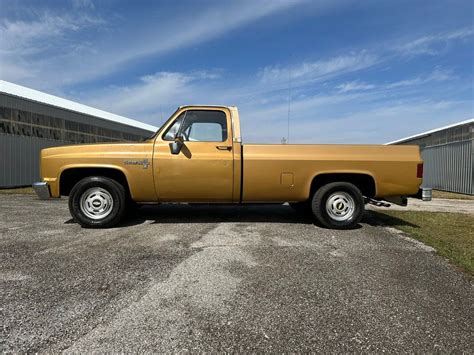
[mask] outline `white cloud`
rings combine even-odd
[[[72,0],[72,4],[74,8],[78,9],[82,9],[86,8],[87,9],[95,9],[95,6],[92,0]]]
[[[418,119],[429,129],[437,121],[444,124],[447,120],[469,116],[469,104],[461,101],[455,105],[451,99],[427,100],[423,90],[416,89],[419,86],[442,82],[455,78],[450,70],[437,68],[430,73],[391,83],[368,83],[355,80],[341,84],[337,82],[337,75],[330,81],[325,82],[324,91],[318,89],[318,93],[292,96],[290,107],[290,119],[291,123],[290,142],[306,143],[313,142],[332,143],[355,142],[384,142],[403,135],[409,131],[408,124],[415,125]],[[247,142],[279,143],[282,137],[287,136],[288,98],[286,89],[281,92],[276,91],[271,84],[266,86],[257,77],[254,82],[243,85],[236,83],[221,72],[194,72],[186,73],[161,72],[143,77],[134,85],[110,88],[105,92],[94,93],[94,98],[87,103],[110,111],[158,125],[179,105],[196,103],[221,104],[238,104],[241,113],[243,133]],[[342,131],[337,133],[336,126]],[[245,94],[251,92],[251,97]]]
[[[345,144],[372,143],[384,143],[402,137],[464,119],[471,116],[470,103],[466,101],[425,100],[424,98],[416,98],[404,100],[396,99],[385,99],[376,93],[364,93],[356,96],[350,95],[339,95],[310,98],[293,103],[290,118],[290,143],[307,143],[320,144],[341,143]],[[279,143],[282,137],[287,137],[287,113],[285,105],[268,110],[241,110],[243,136],[245,142]],[[365,104],[360,106],[353,105],[354,100],[364,100]]]
[[[439,69],[441,68],[437,68],[427,76],[418,76],[414,78],[399,81],[391,83],[386,85],[386,88],[395,88],[411,86],[420,85],[426,84],[432,82],[441,82],[450,80],[454,79],[454,77],[451,70]]]
[[[470,29],[460,29],[455,31],[434,35],[428,35],[411,40],[404,44],[369,50],[364,50],[334,57],[312,61],[307,61],[291,66],[272,65],[264,67],[260,72],[260,81],[265,90],[281,91],[287,89],[289,85],[295,89],[313,85],[317,82],[330,80],[343,75],[369,69],[390,61],[400,55],[408,55],[435,54],[440,44],[446,44],[451,41],[465,39],[473,35],[474,31]],[[422,85],[431,82],[439,82],[453,79],[452,71],[437,68],[429,76],[421,76],[384,85],[363,82],[355,80],[341,84],[335,88],[342,93],[375,89],[391,89],[406,86]],[[254,93],[257,94],[262,92],[261,90]]]
[[[447,69],[443,69],[438,67],[426,78],[426,82],[435,81],[439,82],[444,81],[455,79],[455,77],[453,73],[453,70]]]
[[[352,82],[347,82],[339,85],[335,88],[339,90],[339,92],[343,93],[351,91],[355,91],[370,90],[375,88],[376,86],[373,84],[368,84],[363,82],[355,81],[350,81]]]
[[[457,40],[462,40],[473,36],[474,32],[473,28],[463,28],[455,31],[436,34],[437,35],[431,35],[423,36],[405,43],[394,46],[393,50],[403,55],[407,56],[422,55],[420,54],[434,55],[438,54],[440,50],[440,46],[446,45],[450,42]]]
[[[261,81],[264,83],[287,83],[289,79],[296,83],[326,79],[333,76],[340,75],[344,73],[353,72],[373,66],[378,62],[378,57],[365,51],[314,61],[308,61],[292,67],[270,66],[263,68],[261,75]]]
[[[198,71],[189,73],[171,72],[160,72],[142,77],[137,83],[130,85],[110,87],[105,90],[93,93],[89,98],[83,98],[86,103],[92,106],[115,112],[128,117],[138,118],[151,122],[156,125],[178,106],[187,103],[197,103],[196,99],[205,92],[214,91],[215,95],[207,100],[212,100],[216,98],[218,92],[212,86],[208,89],[205,88],[220,77],[220,72]]]
[[[335,86],[339,93],[344,93],[356,91],[363,91],[375,89],[380,90],[385,90],[405,87],[425,85],[426,84],[436,82],[442,82],[455,79],[455,77],[452,70],[450,70],[439,68],[435,68],[429,75],[421,75],[411,78],[383,84],[379,84],[363,82],[357,80],[343,83]]]
[[[16,82],[14,81],[26,81],[30,79],[35,77],[35,72],[27,67],[24,62],[22,66],[9,61],[5,61],[0,64],[0,79],[10,81]]]
[[[82,56],[88,49],[88,43],[72,40],[74,35],[90,29],[96,29],[104,25],[105,21],[99,17],[79,12],[61,15],[44,12],[30,21],[24,20],[13,21],[7,20],[0,21],[0,78],[18,83],[22,83],[42,89],[58,90],[63,82],[67,80],[68,76],[73,75],[74,69],[68,67],[66,72],[62,65],[69,58],[74,58],[77,62],[75,66],[76,70],[81,67],[80,61]]]
[[[472,30],[462,29],[454,32],[421,37],[397,46],[387,46],[356,51],[347,50],[343,55],[305,60],[291,65],[274,64],[266,66],[257,72],[236,78],[222,71],[195,71],[183,72],[161,71],[139,78],[134,82],[95,90],[72,98],[103,109],[157,125],[179,105],[196,103],[237,104],[241,110],[242,125],[245,141],[279,142],[286,133],[288,110],[288,79],[291,78],[291,98],[290,111],[291,127],[290,142],[308,143],[383,142],[427,128],[472,115],[472,106],[463,101],[455,102],[441,89],[436,92],[439,99],[431,99],[419,88],[424,85],[431,90],[435,83],[446,83],[456,78],[451,71],[440,68],[409,78],[392,82],[369,81],[368,76],[363,77],[361,71],[370,69],[372,73],[404,55],[433,54],[440,50],[440,46],[472,36]],[[298,5],[299,1],[265,1],[223,2],[213,7],[183,14],[179,21],[186,26],[176,26],[175,18],[145,22],[134,30],[106,23],[100,18],[92,15],[93,3],[77,0],[74,5],[77,10],[69,14],[45,13],[32,20],[0,21],[0,77],[42,89],[52,88],[56,92],[71,84],[96,80],[104,75],[123,70],[149,56],[156,58],[174,51],[186,49],[225,35],[231,31]],[[92,31],[98,38],[89,37],[89,42],[76,35],[83,31]],[[109,30],[99,33],[98,29],[106,25]],[[118,21],[112,17],[108,21]]]
[[[459,121],[470,116],[469,101],[442,101],[413,99],[415,100],[404,100],[384,101],[373,107],[366,107],[351,113],[350,112],[340,115],[332,115],[328,113],[314,122],[293,122],[294,140],[300,143],[366,143],[384,143],[430,129]]]
[[[5,55],[13,55],[23,57],[45,51],[52,46],[57,46],[65,37],[68,33],[81,31],[87,28],[99,25],[105,22],[99,17],[81,14],[75,15],[58,15],[45,12],[33,21],[14,21],[4,20],[0,25],[0,37],[2,38],[0,52]]]
[[[181,14],[179,24],[186,24],[182,26],[176,26],[176,20],[174,17],[170,22],[159,24],[159,28],[154,24],[142,32],[135,33],[142,36],[141,40],[131,44],[129,48],[121,48],[122,51],[118,59],[122,62],[153,54],[165,52],[204,42],[223,35],[237,28],[272,14],[286,10],[306,1],[304,0],[297,0],[289,1],[277,0],[269,1],[271,0],[249,1],[247,0],[236,3],[228,2],[221,2],[225,5],[216,6],[188,14],[185,13]]]
[[[307,0],[284,1],[280,0],[266,0],[256,1],[247,0],[238,2],[222,2],[210,7],[199,7],[199,10],[180,13],[178,23],[175,16],[165,16],[161,19],[152,18],[132,28],[122,28],[122,23],[116,23],[90,42],[81,41],[74,37],[74,33],[90,25],[98,25],[82,5],[80,12],[81,16],[68,16],[64,14],[48,14],[39,20],[8,22],[1,23],[0,34],[7,39],[2,42],[0,51],[5,54],[0,57],[0,65],[15,63],[20,58],[19,65],[24,62],[28,65],[23,69],[31,71],[32,76],[39,75],[36,80],[29,80],[29,84],[39,89],[55,88],[93,80],[110,74],[127,67],[133,62],[153,55],[155,57],[202,43],[222,36],[231,31],[263,18],[299,5]],[[57,55],[38,57],[34,55],[53,45]],[[21,83],[21,77],[16,80],[12,74],[12,80]],[[72,42],[75,48],[71,49]]]
[[[202,71],[189,73],[177,72],[160,72],[143,77],[135,84],[109,88],[92,94],[89,98],[84,98],[88,104],[126,116],[143,119],[156,124],[156,118],[161,116],[162,111],[171,112],[179,105],[192,103],[233,104],[240,104],[243,109],[251,107],[253,112],[249,117],[254,117],[257,111],[260,117],[280,116],[282,112],[287,112],[287,83],[283,82],[280,86],[277,80],[278,76],[272,75],[273,80],[266,80],[252,75],[242,82],[237,82],[227,77],[221,78],[222,71]],[[355,70],[374,62],[373,57],[364,53],[351,57],[341,57],[329,58],[316,62],[306,62],[291,69],[280,67],[281,72],[297,71],[300,80],[293,80],[293,85],[303,86],[311,82],[338,76]],[[319,95],[309,98],[305,96],[298,98],[296,94],[295,103],[302,100],[298,105],[303,109],[303,102],[306,107],[310,108],[316,105],[335,103],[345,100],[345,96],[329,96]]]

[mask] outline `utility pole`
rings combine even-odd
[[[290,141],[290,114],[291,96],[291,70],[289,66],[288,71],[288,102],[287,121],[287,142],[289,145]]]

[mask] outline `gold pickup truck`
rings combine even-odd
[[[423,166],[418,146],[344,145],[242,144],[238,111],[236,107],[220,106],[183,106],[178,109],[152,137],[142,142],[67,146],[43,149],[41,153],[41,181],[32,185],[40,198],[69,196],[69,208],[74,219],[84,227],[109,227],[117,224],[129,207],[138,204],[177,202],[198,203],[288,203],[297,210],[311,212],[322,225],[331,228],[351,228],[360,222],[367,202],[384,205],[383,200],[406,205],[406,196],[416,196],[426,200],[431,199],[430,189],[420,190]]]

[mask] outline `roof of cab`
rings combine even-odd
[[[236,108],[236,106],[221,105],[217,105],[201,104],[195,104],[193,105],[183,105],[178,107],[178,109],[186,108],[191,107],[202,107],[219,108]]]

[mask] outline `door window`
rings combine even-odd
[[[227,121],[225,113],[221,111],[209,110],[193,110],[191,111],[187,111],[181,133],[185,141],[210,142],[222,142],[227,140]]]
[[[226,141],[228,136],[227,127],[227,121],[225,113],[221,111],[209,110],[191,110],[182,113],[174,122],[163,135],[163,140],[170,141],[174,141],[179,133],[185,141],[206,142],[221,142]]]

